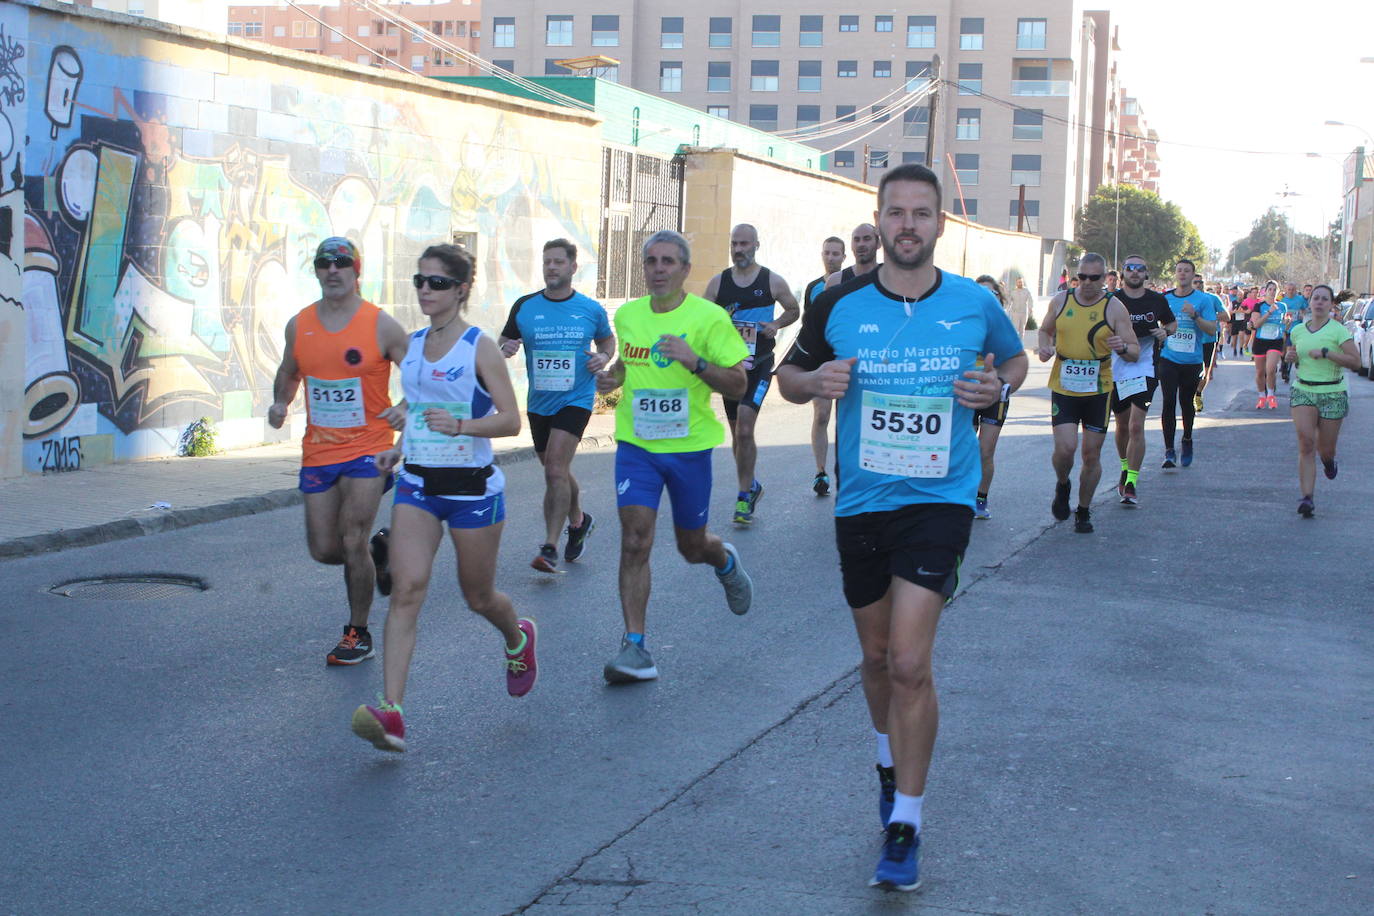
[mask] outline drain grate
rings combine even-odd
[[[167,600],[184,596],[189,592],[202,592],[208,590],[208,583],[197,577],[166,574],[134,574],[84,578],[56,584],[48,590],[52,593],[66,597],[94,600]]]

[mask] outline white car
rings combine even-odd
[[[1364,297],[1359,299],[1351,309],[1348,318],[1345,323],[1347,328],[1351,333],[1360,355],[1360,367],[1357,372],[1363,376],[1367,376],[1374,380],[1374,372],[1370,371],[1374,364],[1374,297]]]

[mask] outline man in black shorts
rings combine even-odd
[[[831,488],[830,478],[825,469],[829,440],[828,430],[831,413],[831,400],[816,399],[812,401],[813,417],[811,433],[812,448],[817,470],[812,487],[817,496],[823,497],[829,495]],[[828,277],[842,269],[846,254],[845,245],[842,239],[832,235],[823,242],[821,251],[823,274],[808,284],[804,291],[803,310],[810,307],[816,295],[825,289]]]
[[[759,245],[757,230],[750,224],[739,224],[731,232],[731,254],[734,264],[708,282],[704,297],[726,308],[751,354],[745,362],[748,380],[744,396],[738,401],[722,398],[732,435],[732,447],[736,464],[739,490],[733,520],[736,525],[752,524],[755,507],[764,490],[755,476],[757,453],[755,430],[758,413],[771,383],[776,332],[800,319],[800,307],[784,278],[756,262]],[[775,317],[775,303],[783,308],[782,317]]]
[[[498,340],[503,353],[509,359],[525,344],[528,382],[527,414],[536,453],[544,467],[546,486],[543,507],[547,534],[530,566],[546,573],[557,573],[560,530],[566,518],[568,540],[562,557],[569,561],[579,559],[594,525],[592,516],[581,509],[579,485],[571,473],[571,463],[591,414],[595,392],[595,376],[615,355],[615,340],[604,308],[596,301],[574,290],[571,282],[578,268],[576,245],[563,238],[545,243],[543,254],[544,289],[516,300]]]
[[[1146,449],[1145,420],[1158,382],[1155,376],[1155,354],[1157,346],[1176,330],[1177,323],[1165,297],[1147,288],[1148,266],[1144,258],[1138,255],[1128,255],[1123,266],[1123,286],[1114,297],[1127,309],[1140,350],[1139,358],[1133,364],[1113,353],[1113,387],[1110,407],[1115,417],[1115,439],[1121,466],[1118,494],[1122,504],[1129,507],[1138,506],[1138,479]]]

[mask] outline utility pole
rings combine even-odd
[[[930,77],[932,89],[929,99],[927,133],[925,155],[925,162],[928,167],[933,169],[934,158],[933,157],[938,108],[938,100],[941,90],[940,76],[941,66],[940,56],[936,53],[932,60]]]
[[[862,150],[863,162],[862,166],[861,179],[864,183],[868,183],[868,176],[870,160],[870,144],[865,142]]]

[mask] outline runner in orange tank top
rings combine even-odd
[[[351,615],[342,639],[327,656],[327,664],[354,664],[374,655],[367,627],[374,585],[389,592],[389,579],[385,567],[385,533],[380,531],[370,553],[368,537],[382,494],[390,487],[391,477],[378,471],[374,455],[389,449],[404,420],[404,406],[391,407],[388,390],[391,365],[401,363],[409,338],[399,323],[359,295],[361,256],[357,246],[346,238],[332,237],[322,241],[313,260],[322,298],[297,314],[286,325],[284,355],[274,381],[274,401],[267,414],[272,428],[281,428],[300,387],[304,382],[307,413],[300,484],[304,497],[308,548],[316,562],[343,566]]]

